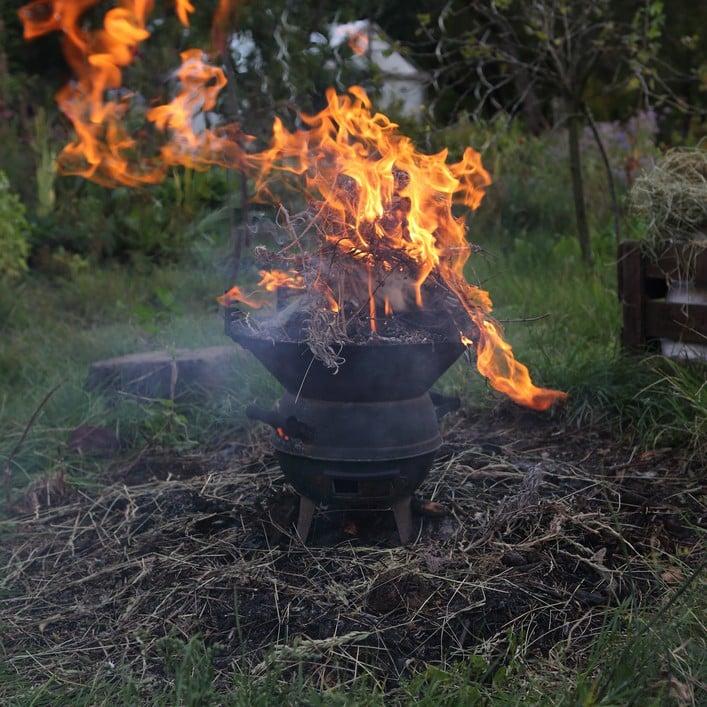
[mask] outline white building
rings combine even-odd
[[[367,20],[360,20],[356,22],[334,25],[330,26],[330,43],[335,48],[345,43],[353,50],[354,54],[350,61],[354,62],[359,69],[372,70],[380,74],[382,81],[380,88],[381,94],[379,105],[380,109],[395,107],[405,117],[418,118],[426,103],[425,88],[429,81],[429,76],[392,47],[393,43],[379,26]]]

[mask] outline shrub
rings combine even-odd
[[[14,276],[27,269],[27,258],[29,251],[28,237],[30,228],[25,217],[25,209],[18,196],[11,190],[9,182],[4,172],[0,169],[0,276]]]

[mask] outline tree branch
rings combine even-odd
[[[602,141],[591,111],[587,105],[583,104],[583,112],[589,124],[601,155],[607,176],[614,219],[614,225],[616,244],[620,243],[621,237],[620,212],[612,170],[604,145]]]

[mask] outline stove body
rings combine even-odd
[[[445,413],[458,407],[459,401],[430,391],[431,386],[460,356],[466,347],[460,342],[416,343],[374,343],[362,345],[345,345],[339,354],[345,360],[335,372],[315,358],[305,343],[272,340],[255,335],[245,326],[241,312],[233,307],[226,313],[226,333],[235,341],[252,352],[284,388],[285,392],[273,410],[250,405],[246,411],[248,416],[272,426],[272,443],[284,476],[301,496],[297,529],[301,538],[306,541],[317,504],[351,507],[389,508],[393,511],[402,544],[412,538],[411,502],[413,493],[427,476],[442,442],[438,421]]]

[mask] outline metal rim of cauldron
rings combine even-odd
[[[359,402],[390,401],[416,398],[425,394],[442,374],[457,361],[466,348],[460,340],[418,343],[406,342],[351,344],[344,344],[338,353],[344,362],[336,369],[328,368],[314,356],[306,343],[276,340],[254,335],[239,318],[226,317],[226,332],[233,340],[251,352],[290,394],[317,400]]]

